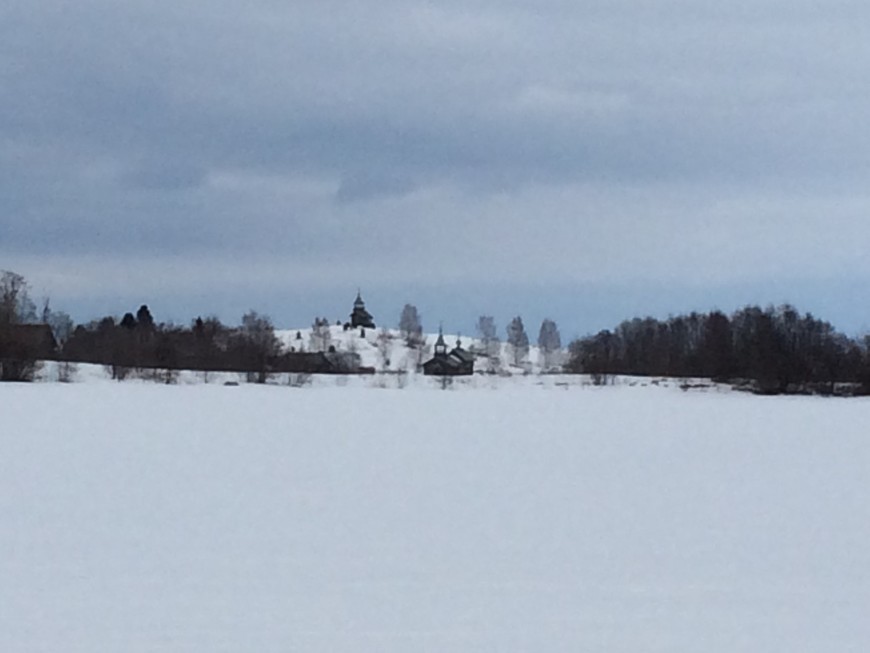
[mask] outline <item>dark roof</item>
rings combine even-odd
[[[448,354],[437,353],[429,360],[423,363],[424,373],[429,374],[468,375],[473,374],[473,365],[474,357],[468,352],[458,347]]]
[[[461,361],[447,357],[435,357],[423,363],[423,368],[432,367],[445,367],[459,369],[462,365]]]
[[[315,373],[330,372],[334,370],[333,364],[323,352],[291,352],[282,355],[276,362],[276,367],[278,371],[289,372],[300,372]]]
[[[466,363],[471,363],[475,360],[474,355],[470,352],[461,348],[462,347],[455,347],[450,353],[450,357],[455,357]]]

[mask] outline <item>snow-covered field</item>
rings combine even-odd
[[[666,387],[588,387],[506,383],[500,390],[376,389],[361,381],[345,386],[285,387],[111,383],[0,385],[0,651],[5,653],[200,652],[611,652],[834,652],[870,650],[870,401],[805,398],[762,398],[730,392],[686,392]]]

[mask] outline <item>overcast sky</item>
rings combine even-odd
[[[462,0],[436,1],[138,0],[5,0],[0,5],[0,268],[24,273],[35,291],[81,320],[149,304],[157,320],[187,321],[198,314],[216,314],[234,324],[249,307],[271,315],[279,326],[307,325],[315,315],[345,318],[358,286],[379,322],[393,326],[405,301],[419,305],[427,328],[471,329],[480,313],[495,314],[500,325],[519,312],[535,334],[541,317],[557,318],[565,338],[612,325],[625,317],[790,301],[853,334],[870,328],[870,7],[859,1],[750,0]]]

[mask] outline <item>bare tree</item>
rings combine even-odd
[[[72,382],[78,369],[77,364],[67,361],[62,360],[57,362],[57,381],[63,383],[67,383]]]
[[[36,321],[36,309],[29,297],[27,283],[22,275],[5,270],[0,276],[0,381],[32,381],[40,366],[35,344],[30,337],[15,327],[18,325]]]
[[[381,365],[381,369],[385,371],[389,369],[391,364],[391,354],[393,346],[393,337],[386,328],[381,328],[377,335],[376,345]]]
[[[501,354],[501,342],[497,334],[497,330],[493,316],[480,316],[478,320],[477,327],[480,343],[480,347],[477,353],[483,356],[486,360],[487,372],[494,373],[499,371],[501,364],[500,358]]]
[[[50,301],[47,297],[43,303],[41,320],[43,324],[47,324],[51,329],[55,339],[60,347],[69,339],[73,331],[75,325],[70,315],[62,311],[53,311],[50,307]]]
[[[41,319],[42,323],[48,325],[51,330],[57,344],[61,349],[73,333],[74,323],[71,317],[66,312],[50,310],[50,298],[44,298]],[[57,362],[57,381],[64,383],[71,382],[77,370],[77,366],[61,355]]]
[[[32,322],[36,322],[36,306],[30,298],[28,284],[22,275],[9,271],[3,271],[0,275],[0,325],[8,325]]]
[[[529,351],[529,340],[524,328],[523,321],[519,315],[512,319],[507,328],[507,342],[513,365],[521,366],[527,362]]]
[[[539,331],[538,342],[541,370],[544,371],[550,371],[561,364],[561,339],[558,327],[554,321],[548,318],[543,320]]]
[[[270,365],[274,358],[280,354],[281,344],[275,334],[271,319],[267,316],[259,314],[255,311],[251,311],[242,316],[241,334],[244,340],[244,349],[246,353],[246,364],[250,366],[251,377],[258,383],[265,383],[268,377]]]
[[[424,351],[425,347],[425,339],[419,313],[416,307],[410,304],[406,304],[403,308],[399,322],[399,329],[404,339],[408,349],[404,364],[407,369],[411,365],[416,370],[421,366],[425,355]]]
[[[399,328],[409,347],[419,346],[422,336],[422,329],[420,317],[417,308],[413,305],[406,303],[400,316]]]
[[[329,321],[325,318],[315,318],[309,340],[309,349],[313,352],[324,352],[328,351],[332,343],[332,339]]]

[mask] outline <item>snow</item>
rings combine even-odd
[[[868,400],[757,397],[733,392],[683,392],[674,387],[554,385],[534,376],[501,380],[497,391],[471,385],[444,391],[420,381],[402,389],[379,389],[371,377],[319,383],[307,387],[109,382],[85,366],[77,383],[0,384],[0,652],[214,652],[605,651],[609,652],[866,651],[870,646],[870,536]]]
[[[352,351],[360,355],[362,365],[378,370],[397,371],[401,370],[412,372],[416,367],[416,356],[414,350],[408,347],[400,331],[393,329],[351,329],[346,331],[340,326],[333,325],[329,327],[331,343],[339,351]],[[504,371],[516,374],[542,372],[538,346],[530,346],[526,364],[515,365],[507,344],[502,341],[500,361]],[[320,350],[320,346],[312,348],[311,338],[312,328],[277,330],[276,335],[287,348],[293,347],[297,350],[302,346],[305,351]],[[443,334],[449,348],[453,348],[459,341],[463,348],[469,350],[480,346],[480,340],[459,334]],[[431,358],[432,348],[439,334],[425,334],[425,342],[423,348],[424,360]],[[486,360],[480,357],[475,369],[482,371],[486,369]],[[381,352],[386,352],[386,359],[390,361],[390,365],[385,365],[385,355]],[[297,339],[297,334],[302,337]]]

